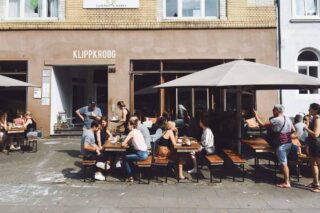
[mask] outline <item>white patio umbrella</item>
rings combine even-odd
[[[165,83],[155,87],[158,88],[166,88],[173,87],[177,88],[184,87],[208,87],[231,88],[237,89],[237,110],[238,114],[237,118],[238,128],[238,152],[241,153],[241,114],[241,95],[243,90],[251,89],[256,90],[288,89],[305,89],[320,88],[320,79],[304,75],[267,65],[241,60],[238,60],[216,66],[200,71],[191,74]]]
[[[18,80],[8,77],[1,75],[0,76],[0,87],[35,87],[37,86],[26,82],[25,82]]]

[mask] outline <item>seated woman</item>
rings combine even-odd
[[[165,124],[165,129],[161,136],[158,140],[157,144],[158,146],[157,157],[163,159],[170,158],[175,160],[175,156],[173,154],[173,148],[177,143],[177,129],[174,122],[170,121]],[[185,177],[183,175],[183,161],[181,160],[179,160],[178,167],[179,178],[181,179],[185,179]]]
[[[209,155],[214,154],[215,150],[214,141],[214,136],[211,130],[208,126],[209,126],[209,119],[205,117],[200,119],[200,126],[203,130],[202,136],[201,137],[200,158],[202,158],[206,155]],[[195,154],[195,152],[192,152],[191,155],[192,161],[193,159],[193,165],[195,167],[187,172],[191,173],[196,173],[197,171],[197,160]]]
[[[105,144],[107,140],[112,138],[112,135],[108,129],[108,121],[107,117],[103,116],[101,119],[100,124],[100,128],[97,133],[97,144],[101,151],[103,145]]]
[[[132,153],[127,154],[124,159],[125,163],[125,168],[127,173],[128,179],[129,182],[133,182],[133,162],[135,161],[146,160],[148,157],[148,150],[142,134],[137,128],[138,124],[138,119],[135,117],[133,117],[129,119],[128,126],[129,131],[130,131],[128,135],[122,144],[123,147],[127,147],[128,145],[132,145],[133,149]]]
[[[30,112],[26,112],[25,115],[26,121],[23,126],[26,130],[26,135],[28,138],[28,133],[36,131],[37,128],[36,123],[32,117],[31,113]]]

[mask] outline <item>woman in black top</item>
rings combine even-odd
[[[158,140],[157,142],[158,148],[157,157],[160,158],[172,158],[176,157],[173,155],[173,148],[177,143],[177,138],[176,140],[177,133],[177,129],[174,122],[170,121],[168,121],[165,125],[165,130],[162,135]],[[183,161],[181,160],[179,160],[178,167],[179,178],[181,179],[185,179],[185,177],[183,175]]]
[[[128,124],[130,117],[130,111],[126,108],[124,103],[123,101],[119,101],[117,104],[118,107],[121,111],[121,115],[120,122],[122,122],[124,123],[117,127],[125,126],[124,127],[125,130],[124,133],[125,134],[127,135],[129,133]]]
[[[102,149],[102,147],[108,139],[112,138],[112,135],[108,129],[108,121],[107,117],[103,116],[101,119],[100,129],[97,133],[97,143],[99,144],[97,144],[100,149]]]
[[[312,117],[312,121],[310,122],[309,127],[304,127],[304,130],[308,132],[308,136],[307,141],[308,144],[307,151],[311,158],[311,165],[313,177],[313,182],[308,185],[312,190],[314,192],[320,192],[319,178],[320,164],[320,115],[319,117],[320,109],[320,105],[316,103],[314,103],[310,105],[309,109],[309,113]]]
[[[25,115],[26,121],[24,125],[25,130],[26,128],[26,133],[27,133],[31,132],[36,131],[37,127],[36,128],[36,123],[33,119],[30,112],[26,112]]]

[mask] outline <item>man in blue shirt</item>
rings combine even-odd
[[[100,121],[102,116],[101,110],[100,108],[96,106],[96,101],[92,100],[90,100],[88,106],[83,107],[79,109],[75,112],[78,117],[84,122],[84,126],[83,129],[86,130],[87,130],[91,128],[91,124],[94,120],[96,121]]]

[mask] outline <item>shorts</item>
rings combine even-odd
[[[277,148],[276,152],[278,159],[280,165],[284,165],[287,164],[287,157],[290,151],[292,144],[293,143],[284,143],[286,144],[282,144]]]
[[[320,141],[316,141],[316,142],[309,145],[309,152],[311,156],[312,157],[316,158],[320,158]]]

